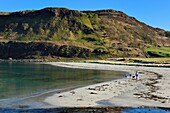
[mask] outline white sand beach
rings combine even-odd
[[[102,70],[107,70],[124,71],[133,74],[137,71],[139,71],[139,80],[134,80],[130,78],[126,78],[106,82],[88,86],[75,89],[70,91],[58,93],[48,97],[43,102],[47,103],[53,107],[93,107],[114,106],[136,107],[146,106],[155,107],[170,107],[170,68],[150,67],[131,66],[117,65],[102,64],[92,63],[76,63],[54,62],[49,62],[51,63],[46,63],[55,66],[59,66],[71,68],[93,69]]]

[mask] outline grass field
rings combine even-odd
[[[147,57],[170,57],[170,48],[166,47],[167,48],[163,47],[165,48],[150,48],[144,49],[144,51]]]
[[[130,58],[129,61],[131,60],[132,61],[138,60],[146,62],[152,62],[165,63],[169,63],[170,62],[170,58]]]

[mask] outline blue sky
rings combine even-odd
[[[47,7],[63,7],[71,9],[80,10],[90,10],[109,9],[113,9],[122,11],[129,15],[134,17],[143,22],[154,27],[158,27],[170,31],[170,0],[2,0],[0,4],[0,12],[7,12],[24,10],[41,9]]]

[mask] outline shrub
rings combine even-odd
[[[104,47],[96,47],[98,48],[94,49],[93,53],[98,54],[96,55],[108,54],[108,50]]]
[[[170,37],[170,31],[165,31],[165,35],[166,37]]]

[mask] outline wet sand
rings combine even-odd
[[[133,76],[136,71],[139,71],[139,76],[140,74],[139,80],[129,78],[129,77],[123,79],[115,80],[88,86],[75,89],[70,91],[58,93],[48,97],[44,100],[44,102],[55,108],[62,107],[104,107],[108,106],[115,107],[113,106],[134,107],[140,107],[144,106],[153,107],[170,107],[170,68],[152,67],[128,66],[120,65],[99,64],[93,63],[75,63],[53,62],[49,62],[51,63],[46,63],[51,65],[58,66],[73,68],[91,69],[106,70],[124,71],[132,74]]]

